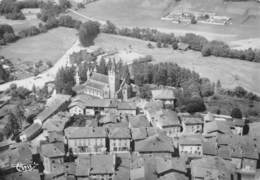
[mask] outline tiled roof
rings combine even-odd
[[[146,127],[151,127],[151,125],[146,116],[141,114],[140,114],[136,116],[128,116],[129,122],[131,127],[135,128]]]
[[[176,171],[180,172],[185,173],[187,172],[185,159],[183,158],[170,158],[156,157],[156,172],[159,174],[161,174],[165,172],[173,170]]]
[[[63,131],[64,128],[66,123],[68,122],[70,118],[68,113],[65,113],[62,112],[58,113],[48,119],[48,121],[46,121],[43,125],[43,129],[46,129],[48,131],[56,131],[58,132]]]
[[[192,177],[204,178],[210,175],[216,178],[219,176],[220,177],[224,179],[230,179],[231,175],[231,173],[235,171],[235,166],[228,161],[225,161],[225,160],[219,157],[211,157],[207,156],[209,157],[204,157],[200,159],[192,160],[190,164],[191,168],[191,173]]]
[[[227,122],[223,121],[222,121],[214,120],[216,121],[209,122],[204,124],[204,132],[209,134],[215,132],[220,132],[224,134],[232,134],[231,131],[230,126]]]
[[[59,95],[55,95],[52,99],[52,102],[40,113],[37,115],[36,119],[38,119],[42,121],[43,122],[52,115],[66,102],[70,101],[71,96],[67,95],[63,95],[57,94]]]
[[[136,106],[135,103],[125,102],[119,102],[118,105],[118,110],[136,110]]]
[[[84,84],[85,87],[89,87],[94,88],[99,90],[103,90],[108,86],[105,84],[101,84],[96,82],[90,81],[88,81],[85,83]]]
[[[173,90],[165,89],[161,89],[157,90],[153,90],[151,91],[152,95],[153,100],[154,99],[163,100],[171,99],[175,99],[175,96]]]
[[[129,180],[130,178],[130,171],[131,157],[130,153],[118,153],[117,155],[116,153],[116,158],[119,159],[120,159],[120,164],[116,167],[117,171],[116,171],[114,179],[117,180],[121,180],[125,179]]]
[[[173,144],[172,146],[171,140],[169,137],[159,134],[161,135],[157,135],[151,136],[149,137],[144,140],[143,140],[136,142],[135,146],[135,150],[139,152],[154,152],[154,153],[158,152],[158,153],[162,152],[166,152],[173,153],[174,151]]]
[[[218,148],[218,156],[226,160],[231,160],[231,151],[230,147],[226,146],[220,146],[222,147]]]
[[[90,107],[94,107],[111,108],[115,108],[117,103],[116,102],[115,100],[109,99],[94,99],[86,101],[75,100],[77,101],[72,101],[70,105],[69,104],[69,108],[71,108],[75,106],[78,106],[82,108]]]
[[[147,131],[145,127],[142,127],[138,128],[131,128],[132,138],[132,139],[136,141],[146,139],[144,138],[148,137]]]
[[[38,123],[34,123],[32,124],[20,134],[22,135],[26,135],[27,139],[30,139],[38,135],[41,131],[42,126]]]
[[[188,180],[189,178],[183,174],[174,172],[172,172],[165,174],[165,175],[160,177],[158,180]]]
[[[103,138],[107,137],[107,132],[106,128],[100,127],[70,127],[68,128],[67,128],[65,132],[65,136],[70,139],[90,138]]]
[[[203,154],[205,155],[209,155],[216,156],[217,154],[217,146],[215,142],[203,142],[202,144]]]
[[[90,78],[91,81],[97,81],[103,83],[108,84],[109,82],[108,76],[100,73],[93,72],[91,77]]]
[[[181,120],[185,123],[184,124],[190,125],[197,124],[203,124],[203,120],[202,117],[197,116],[193,116],[189,115],[191,116],[181,116]]]
[[[128,128],[118,127],[114,127],[116,128],[109,128],[108,138],[109,137],[111,139],[129,139],[131,138],[130,129]]]
[[[181,126],[181,124],[178,117],[177,113],[175,111],[167,110],[161,110],[163,111],[158,111],[158,113],[155,118],[157,119],[159,124],[163,127],[172,126]]]
[[[91,156],[91,165],[90,174],[113,174],[115,170],[115,156],[113,155],[93,155],[95,156]]]
[[[60,142],[55,142],[57,143],[42,144],[41,147],[41,154],[46,157],[52,158],[53,157],[60,157],[65,155],[65,153],[64,144]]]
[[[89,172],[91,167],[91,160],[90,156],[79,155],[76,161],[76,176],[80,176],[85,177],[89,176]]]
[[[182,145],[202,145],[202,136],[200,135],[191,135],[187,136],[181,136],[179,140],[179,144]]]

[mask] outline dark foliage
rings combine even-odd
[[[97,22],[89,21],[87,22],[86,22],[80,26],[79,33],[79,39],[82,45],[86,47],[87,46],[93,45],[94,41],[95,37],[96,38],[100,31],[99,26],[100,26]]]
[[[231,117],[233,118],[237,118],[241,119],[243,117],[242,114],[241,110],[238,108],[234,108],[231,113]]]

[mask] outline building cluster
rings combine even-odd
[[[256,128],[250,128],[249,133],[245,135],[246,124],[244,119],[235,119],[229,116],[208,113],[202,114],[176,113],[175,109],[176,99],[173,88],[167,87],[152,90],[152,99],[148,101],[136,98],[120,100],[116,98],[115,73],[112,68],[108,75],[100,74],[92,70],[87,81],[82,83],[78,82],[74,88],[77,93],[74,97],[67,95],[55,94],[47,101],[45,109],[37,115],[32,124],[20,134],[21,143],[5,142],[0,143],[0,163],[1,173],[5,179],[62,180],[86,180],[90,179],[103,180],[158,180],[219,179],[232,180],[249,179],[256,180],[259,176],[260,135]]]
[[[181,10],[182,11],[174,11],[169,13],[165,16],[161,18],[161,20],[170,21],[173,23],[178,23],[178,24],[182,23],[186,24],[190,24],[193,18],[196,22],[197,22],[205,24],[224,25],[231,24],[231,18],[226,16],[220,16],[215,14],[217,13],[207,12],[201,12],[189,10],[185,11]]]

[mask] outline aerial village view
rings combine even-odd
[[[0,0],[0,180],[260,180],[260,0]]]

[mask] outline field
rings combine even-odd
[[[1,48],[0,50],[0,54],[5,57],[11,60],[16,68],[18,69],[17,74],[18,72],[19,79],[28,77],[32,75],[30,72],[25,71],[28,65],[32,65],[40,60],[44,62],[51,61],[53,65],[72,45],[76,39],[76,30],[67,28],[60,28],[62,27],[48,31],[47,33],[34,36],[22,39]]]
[[[260,86],[255,82],[260,82],[260,63],[254,63],[233,59],[217,57],[202,57],[200,52],[189,51],[185,52],[179,51],[178,50],[174,51],[170,48],[163,48],[159,49],[157,48],[151,49],[147,48],[148,42],[132,38],[114,35],[105,34],[101,34],[96,40],[95,44],[107,50],[112,50],[116,49],[121,50],[128,50],[130,44],[132,48],[132,51],[143,55],[152,55],[155,59],[154,63],[163,62],[171,62],[176,63],[181,66],[188,68],[197,72],[203,77],[207,77],[214,82],[220,80],[223,87],[229,88],[233,88],[237,86],[242,86],[247,89],[260,95]]]
[[[110,20],[118,26],[137,27],[143,27],[156,28],[162,31],[169,32],[173,32],[179,35],[189,32],[193,32],[205,36],[210,40],[214,39],[227,41],[225,42],[232,44],[232,41],[243,40],[254,38],[259,38],[260,34],[259,30],[260,24],[260,3],[250,1],[246,3],[242,2],[231,3],[229,2],[224,3],[223,0],[196,0],[196,4],[193,0],[183,0],[177,3],[173,0],[160,0],[159,2],[156,0],[142,0],[144,1],[136,0],[100,0],[98,1],[87,5],[85,9],[81,9],[77,12],[83,15],[101,20]],[[167,13],[172,11],[175,9],[180,7],[197,11],[213,11],[220,15],[224,15],[232,17],[233,23],[234,24],[225,26],[217,25],[198,24],[196,25],[174,24],[173,23],[160,20],[161,17]],[[246,45],[244,43],[242,48],[248,47],[256,45],[252,43]],[[82,20],[82,18],[77,15],[70,12],[73,16]],[[209,7],[214,7],[214,9],[209,9]],[[260,39],[256,39],[257,41],[260,42]]]
[[[15,32],[16,33],[17,33],[24,29],[28,28],[32,26],[38,26],[38,25],[41,21],[35,18],[31,19],[19,20],[9,20],[5,18],[2,16],[0,16],[0,24],[8,24],[12,26]]]

